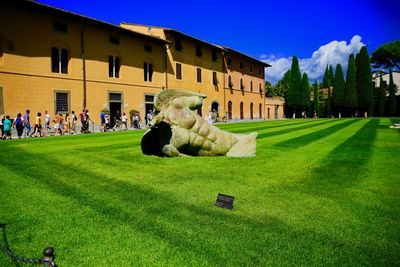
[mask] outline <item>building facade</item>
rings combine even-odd
[[[109,109],[111,119],[117,110],[127,113],[133,109],[139,111],[143,117],[153,106],[153,96],[162,90],[170,88],[190,90],[208,95],[203,106],[198,112],[205,118],[210,111],[218,112],[220,119],[247,119],[266,118],[266,100],[264,92],[264,68],[269,65],[228,48],[211,44],[171,29],[152,27],[123,23],[117,26],[30,1],[18,1],[5,0],[0,11],[0,114],[6,113],[13,117],[18,113],[29,109],[34,113],[46,110],[50,113],[59,112],[64,113],[79,112],[84,108],[88,108],[92,118],[98,124],[100,112],[104,109]]]

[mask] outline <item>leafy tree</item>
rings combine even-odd
[[[354,56],[352,53],[349,57],[348,64],[345,87],[345,97],[344,106],[347,110],[349,114],[349,115],[353,116],[355,110],[358,106],[357,87],[356,68]]]
[[[344,76],[341,64],[337,64],[336,69],[334,80],[334,84],[333,89],[334,87],[332,101],[333,108],[336,114],[340,117],[341,117],[341,113],[344,105],[344,97],[345,83]]]
[[[387,85],[385,80],[384,82],[381,75],[380,78],[380,86],[378,89],[378,106],[377,115],[381,117],[384,116],[385,109],[386,93]]]
[[[310,86],[307,73],[303,73],[303,75],[301,81],[301,89],[302,107],[302,111],[309,112],[310,108]]]
[[[361,112],[367,112],[369,116],[372,116],[373,108],[373,84],[371,79],[372,75],[370,61],[368,52],[366,46],[363,46],[357,56],[356,65],[357,63],[357,82],[358,104]]]
[[[301,74],[298,60],[296,56],[293,56],[291,69],[290,80],[287,97],[288,107],[292,110],[294,115],[296,114],[296,108],[298,112],[298,109],[302,107],[301,106],[301,93],[300,89],[301,83]]]
[[[314,95],[314,112],[316,112],[318,118],[319,116],[319,86],[317,81],[316,79],[313,85]]]
[[[374,51],[372,55],[371,62],[372,63],[374,68],[377,68],[382,67],[388,69],[395,69],[400,70],[400,40],[397,41],[388,43],[381,46]]]
[[[394,84],[393,78],[392,71],[390,71],[390,77],[388,89],[389,93],[389,98],[388,102],[389,108],[389,116],[394,116],[396,115],[397,107],[397,100],[396,98],[397,86],[398,85]]]

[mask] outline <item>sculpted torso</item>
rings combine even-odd
[[[195,110],[202,105],[203,96],[197,94],[195,95],[181,96],[170,100],[161,107],[157,114],[153,119],[152,123],[156,127],[162,123],[164,125],[169,125],[172,134],[168,143],[162,143],[160,148],[162,153],[167,156],[201,155],[205,156],[220,155],[225,155],[238,143],[244,139],[240,136],[222,130],[212,125],[208,124],[206,120],[199,116]],[[255,140],[255,135],[254,138],[250,138]],[[143,143],[142,148],[143,151]],[[255,151],[255,143],[254,148]]]

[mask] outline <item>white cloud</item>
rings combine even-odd
[[[361,47],[365,45],[361,40],[361,36],[355,34],[348,45],[345,41],[333,41],[325,45],[321,46],[318,50],[314,52],[310,58],[305,58],[299,59],[300,68],[302,73],[306,72],[310,80],[320,79],[323,77],[325,70],[327,64],[336,67],[336,65],[340,63],[345,71],[347,67],[348,58],[351,53],[355,54],[358,53]],[[266,69],[266,79],[274,83],[280,80],[285,72],[291,67],[292,57],[284,57],[278,58],[273,55],[262,55],[261,60],[273,66]]]

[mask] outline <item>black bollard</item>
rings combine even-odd
[[[49,247],[44,249],[43,254],[44,255],[43,260],[44,267],[54,267],[56,266],[54,262],[54,257],[55,259],[54,253],[54,249],[51,247]]]

